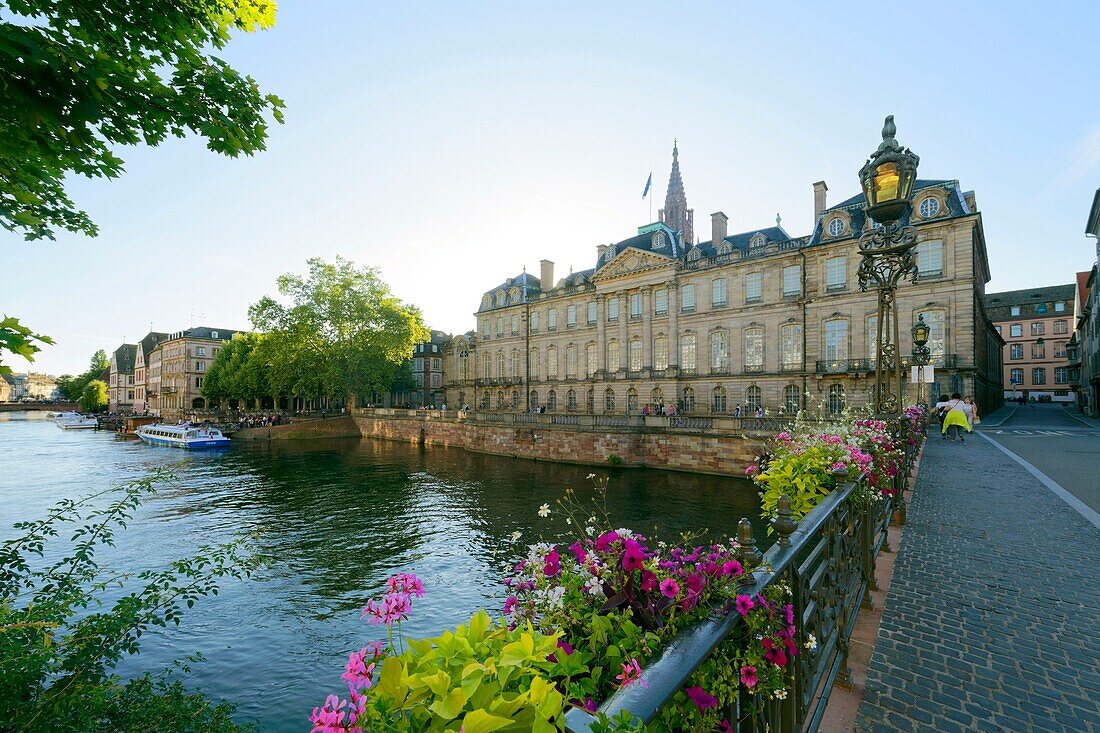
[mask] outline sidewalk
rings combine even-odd
[[[1019,408],[1019,404],[1006,402],[1002,406],[986,415],[980,415],[980,426],[989,427],[999,427],[1013,416]]]
[[[1076,421],[1093,428],[1100,428],[1100,419],[1095,418],[1084,415],[1076,405],[1063,407],[1067,416]]]
[[[939,733],[1055,731],[1100,733],[1100,601],[1100,531],[984,439],[976,435],[963,446],[931,437],[925,448],[856,724],[859,733],[934,731]]]

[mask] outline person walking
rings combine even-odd
[[[952,394],[950,399],[944,404],[943,408],[945,415],[941,429],[941,436],[954,442],[956,434],[962,444],[966,442],[962,431],[972,432],[969,415],[971,411],[970,406],[963,402],[961,394],[956,392]],[[956,428],[952,433],[950,428]]]
[[[964,403],[970,407],[970,415],[969,413],[971,433],[975,425],[980,424],[980,420],[979,411],[976,403],[971,396],[965,396]]]

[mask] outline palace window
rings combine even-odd
[[[607,388],[604,393],[605,401],[605,412],[615,412],[615,391],[611,388]]]
[[[780,352],[781,370],[791,370],[800,368],[802,359],[802,329],[801,324],[783,324],[780,330]]]
[[[557,313],[556,309],[552,308],[548,310],[547,329],[551,331],[556,330],[557,324]]]
[[[567,306],[567,328],[574,328],[576,325],[577,309],[575,304],[571,304]]]
[[[717,278],[711,281],[712,293],[711,308],[723,307],[728,304],[727,289],[727,278]]]
[[[546,406],[548,412],[555,412],[557,408],[557,396],[555,390],[551,389],[548,393]]]
[[[529,394],[530,405],[533,409],[537,409],[539,406],[539,394],[537,390],[532,390]]]
[[[496,369],[495,373],[495,377],[502,380],[504,376],[504,356],[503,352],[497,352],[495,362]]]
[[[683,411],[690,413],[695,411],[696,406],[694,389],[691,387],[685,387],[683,391]]]
[[[713,413],[725,413],[727,410],[727,394],[725,388],[721,386],[715,386],[712,391],[712,403],[711,408]]]
[[[837,360],[846,360],[848,356],[848,320],[837,319],[825,322],[825,358],[830,361]]]
[[[933,363],[943,365],[946,352],[946,312],[942,310],[938,310],[925,313],[925,321],[929,328],[929,337],[927,345]]]
[[[496,394],[496,409],[502,411],[504,410],[505,406],[505,399],[503,390],[499,390]]]
[[[627,410],[628,414],[633,414],[637,413],[639,408],[638,395],[636,388],[632,387],[628,389],[627,396]]]
[[[618,321],[619,313],[619,298],[616,296],[610,296],[607,301],[607,320],[610,322],[614,322]]]
[[[755,384],[746,389],[746,404],[748,410],[754,411],[760,407],[762,403],[761,394],[761,388]]]
[[[839,217],[832,218],[828,225],[828,231],[831,237],[839,237],[844,231],[845,227],[843,219]]]
[[[597,303],[593,301],[588,302],[586,307],[587,325],[591,326],[597,324]]]
[[[556,347],[552,346],[547,348],[546,354],[547,358],[547,379],[556,379],[558,375],[558,359]]]
[[[642,314],[642,297],[641,293],[632,293],[629,297],[630,317],[632,320],[641,318]]]
[[[651,390],[650,401],[651,405],[657,407],[664,404],[663,391],[661,387],[657,387]]]
[[[513,389],[511,393],[510,402],[510,408],[513,410],[519,410],[519,397],[518,390]]]
[[[764,330],[761,328],[750,328],[745,330],[743,335],[744,347],[744,365],[745,371],[762,371],[764,367]]]
[[[834,291],[846,288],[846,257],[834,257],[827,259],[826,264],[827,290]]]
[[[513,378],[520,378],[520,356],[518,350],[513,350],[510,355],[510,372],[509,376]]]
[[[595,410],[594,393],[594,389],[587,389],[586,400],[586,409],[589,414],[593,414]]]
[[[922,242],[916,246],[916,257],[919,277],[937,277],[943,275],[943,246],[940,240]]]
[[[569,345],[566,349],[566,378],[576,378],[577,375],[578,359],[577,349],[575,345]]]
[[[654,298],[654,311],[655,315],[665,315],[668,311],[668,289],[659,289],[655,291]]]
[[[643,366],[643,343],[641,339],[636,338],[629,341],[629,370],[633,372],[640,372]]]
[[[783,406],[786,415],[797,415],[801,408],[801,394],[798,386],[792,384],[784,387],[783,394]]]
[[[504,335],[504,322],[503,317],[498,317],[496,320],[496,336],[499,338]]]
[[[729,356],[728,337],[726,331],[716,331],[711,334],[710,339],[710,351],[711,355],[710,366],[712,372],[726,372],[729,368]]]
[[[801,292],[801,267],[798,265],[784,267],[782,271],[783,293],[784,297],[798,296]]]
[[[530,315],[530,329],[532,333],[537,333],[539,329],[540,323],[540,319],[539,312],[533,311]]]
[[[930,196],[923,199],[920,203],[918,208],[921,218],[930,218],[935,216],[939,210],[939,201],[935,198]]]
[[[691,284],[682,286],[681,291],[681,308],[682,312],[694,312],[696,305],[695,290],[695,286]]]
[[[669,350],[667,337],[659,336],[654,339],[653,350],[654,350],[653,359],[654,363],[652,367],[656,370],[662,371],[668,369]]]
[[[459,355],[459,372],[463,381],[464,381],[469,379],[469,356],[467,351],[461,351]]]
[[[745,303],[751,303],[760,302],[762,297],[762,290],[761,285],[762,277],[760,272],[748,273],[745,278]]]
[[[620,368],[620,357],[621,351],[620,346],[617,340],[613,339],[607,342],[606,349],[606,363],[608,372],[617,372]]]
[[[681,343],[680,366],[683,371],[689,373],[693,373],[697,370],[696,357],[697,342],[695,333],[685,334],[681,337]]]
[[[576,411],[577,405],[577,394],[574,389],[570,389],[567,393],[567,402],[566,407],[567,411],[572,412]]]
[[[837,384],[829,385],[828,394],[828,400],[827,402],[829,414],[834,415],[844,412],[846,401],[845,391],[843,385]]]
[[[529,367],[531,379],[539,381],[541,372],[540,355],[538,348],[532,348],[529,353]]]
[[[588,343],[585,348],[585,353],[586,369],[585,376],[589,378],[593,377],[598,369],[598,347],[596,343]]]

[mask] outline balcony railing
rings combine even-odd
[[[858,359],[819,360],[816,363],[816,373],[821,374],[864,373],[875,372],[877,359],[871,358],[860,358]],[[957,356],[953,354],[934,356],[928,365],[939,368],[953,368],[957,366]],[[909,368],[912,364],[912,357],[903,355],[900,360],[903,368]]]

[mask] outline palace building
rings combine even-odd
[[[453,338],[443,350],[447,403],[482,410],[517,411],[542,408],[553,413],[631,413],[673,407],[683,413],[750,415],[761,406],[769,414],[789,414],[824,403],[830,411],[867,403],[874,378],[878,296],[858,289],[859,235],[870,228],[861,194],[828,206],[824,181],[813,184],[815,227],[809,235],[791,236],[780,225],[733,229],[725,213],[712,213],[710,241],[693,243],[693,225],[675,145],[666,199],[659,221],[640,227],[635,235],[614,244],[596,246],[594,267],[555,281],[553,261],[542,260],[539,278],[524,271],[484,293],[476,314],[477,330]],[[930,346],[936,381],[932,391],[973,394],[986,412],[1002,404],[1001,357],[1003,343],[985,315],[984,287],[990,278],[982,221],[973,192],[961,189],[956,179],[916,180],[909,222],[917,231],[918,282],[902,281],[897,292],[903,356],[912,350],[910,328],[921,314],[931,329]]]

